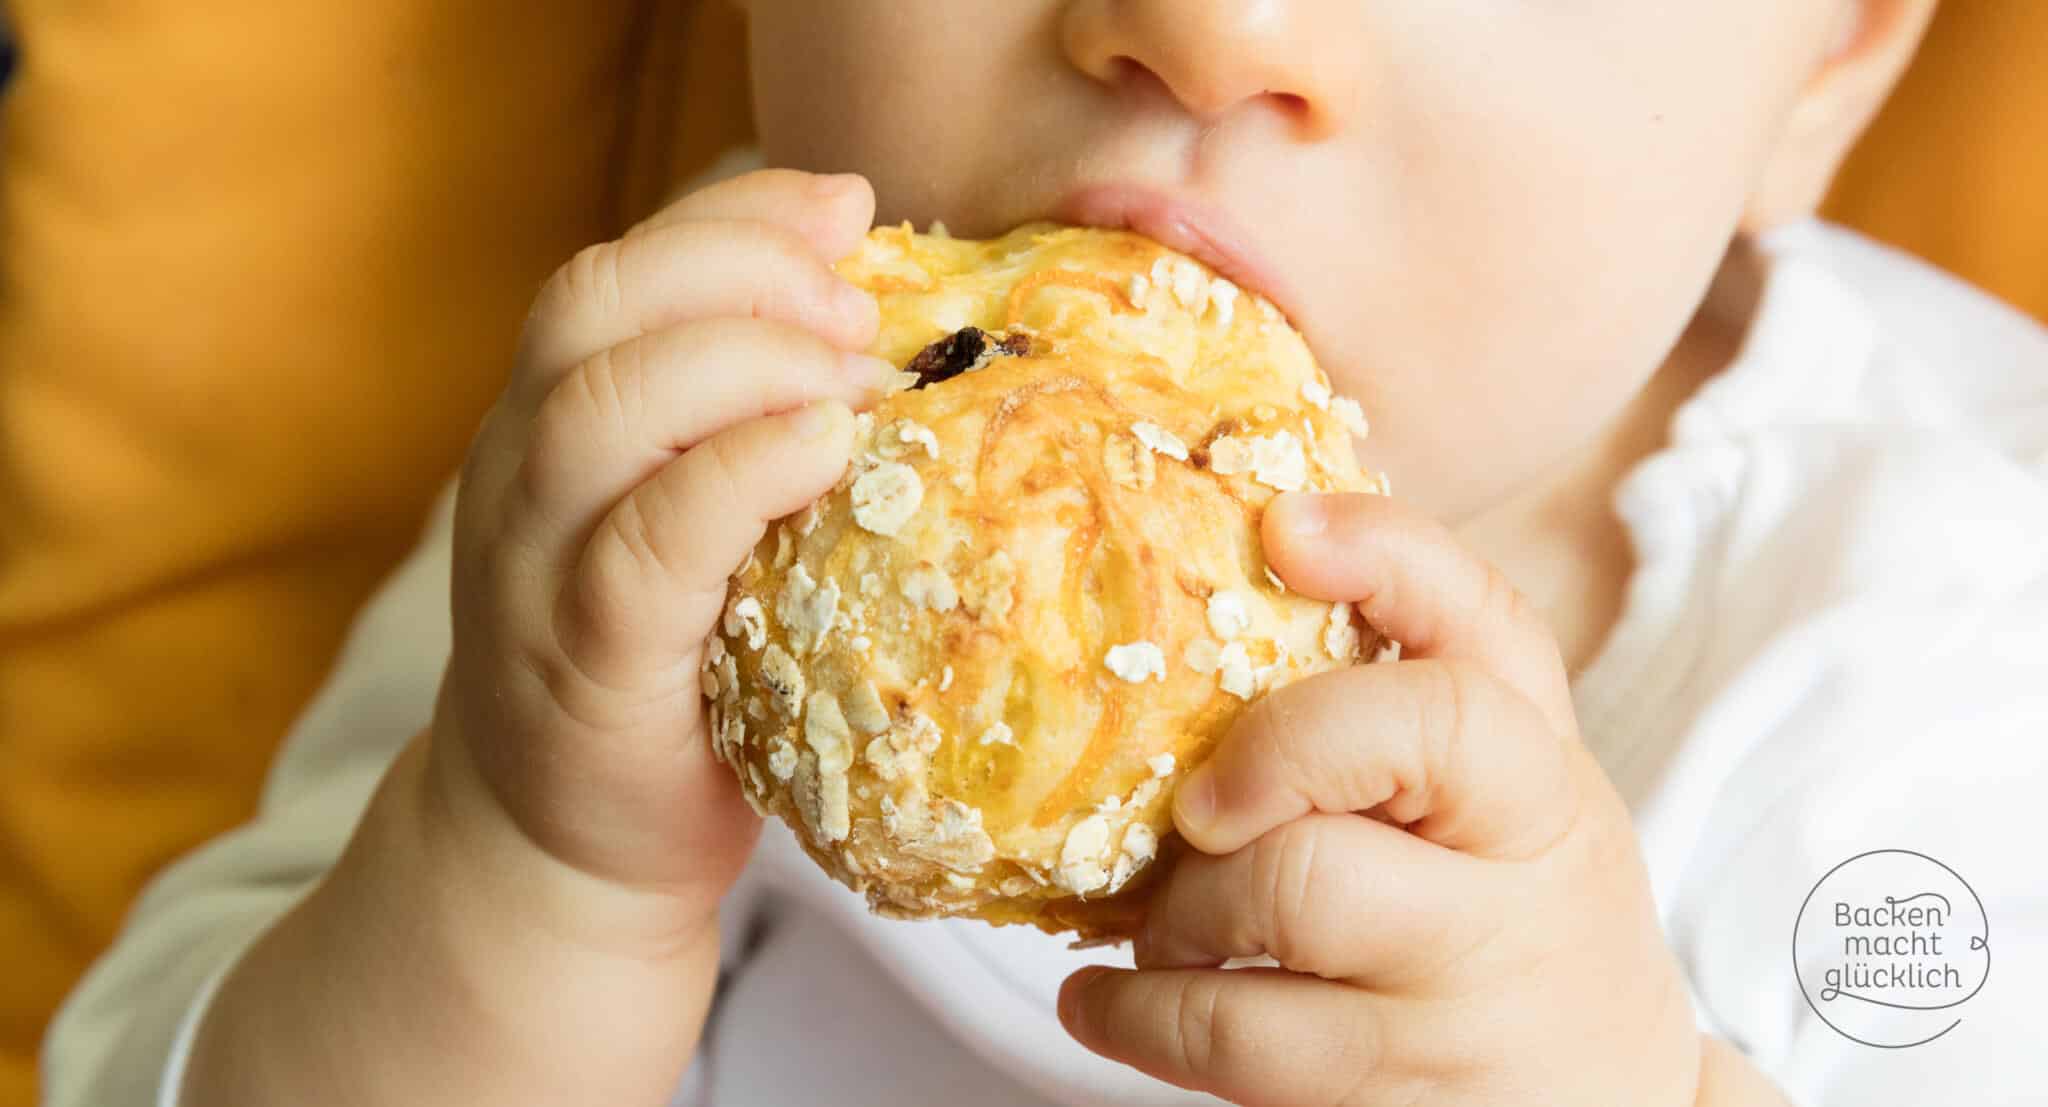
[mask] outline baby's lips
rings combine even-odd
[[[1240,288],[1260,294],[1291,319],[1294,294],[1281,268],[1263,253],[1254,236],[1227,211],[1184,190],[1132,182],[1108,182],[1079,187],[1055,206],[1056,218],[1071,224],[1137,231],[1168,248],[1197,259]]]

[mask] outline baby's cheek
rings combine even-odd
[[[1449,259],[1417,262],[1384,298],[1359,297],[1345,312],[1333,304],[1317,316],[1326,322],[1309,335],[1337,389],[1360,400],[1372,422],[1361,456],[1366,467],[1389,474],[1397,495],[1446,520],[1468,517],[1546,477],[1561,460],[1605,434],[1672,353],[1715,273],[1723,247],[1709,230],[1692,231],[1687,242],[1661,238],[1598,252],[1581,241],[1553,242],[1541,234],[1518,238],[1513,227],[1483,228],[1460,264]]]

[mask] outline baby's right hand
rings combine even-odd
[[[873,218],[874,196],[864,179],[764,171],[686,197],[619,240],[582,251],[543,287],[528,323],[515,375],[475,441],[459,491],[454,562],[454,650],[430,740],[429,777],[464,832],[489,836],[480,853],[519,857],[663,900],[675,936],[708,922],[759,832],[732,776],[712,759],[699,677],[701,651],[723,608],[727,581],[773,520],[798,510],[834,485],[850,459],[853,407],[877,398],[893,367],[861,354],[878,329],[874,298],[837,278],[829,263],[854,251]]]
[[[687,197],[619,241],[585,251],[546,283],[529,322],[515,376],[475,440],[458,497],[453,590],[453,652],[430,731],[396,760],[334,869],[245,953],[221,984],[193,1048],[184,1101],[225,1104],[332,1101],[338,1086],[356,1103],[659,1103],[673,1091],[706,1016],[718,971],[717,907],[759,829],[730,775],[709,754],[698,657],[724,601],[726,581],[773,519],[797,510],[836,483],[850,459],[853,406],[876,396],[890,367],[856,355],[877,331],[876,304],[832,274],[828,262],[855,249],[873,214],[873,195],[863,180],[764,172]]]

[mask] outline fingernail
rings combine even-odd
[[[793,418],[793,428],[800,439],[806,442],[817,441],[833,433],[846,411],[845,407],[835,401],[824,400],[812,403],[797,411]]]
[[[893,365],[879,358],[856,353],[842,353],[840,357],[840,371],[845,378],[871,390],[879,390],[893,378],[897,371]]]
[[[848,319],[862,324],[879,319],[879,307],[875,297],[871,292],[844,281],[838,281],[833,295],[837,310]]]
[[[1314,538],[1326,533],[1330,522],[1326,499],[1321,496],[1305,494],[1284,494],[1272,507],[1279,512],[1282,529],[1296,538]]]
[[[1185,776],[1177,788],[1174,802],[1176,819],[1184,829],[1198,834],[1213,825],[1217,803],[1214,771],[1211,765],[1204,763]]]
[[[831,199],[843,194],[852,189],[861,179],[858,174],[846,173],[814,175],[810,183],[810,190],[813,196],[822,199]]]

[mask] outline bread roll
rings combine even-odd
[[[704,671],[716,749],[758,811],[785,819],[814,860],[888,916],[964,915],[1101,939],[1128,934],[1142,911],[1142,891],[1171,828],[1170,792],[1260,692],[1383,652],[1351,608],[1288,594],[1260,556],[1259,513],[1279,490],[1387,490],[1359,467],[1352,442],[1367,429],[1356,405],[1336,397],[1303,340],[1271,304],[1137,234],[1033,225],[985,243],[880,229],[838,271],[880,299],[878,355],[906,368],[896,391],[858,421],[855,457],[840,485],[806,511],[774,526],[736,577]]]

